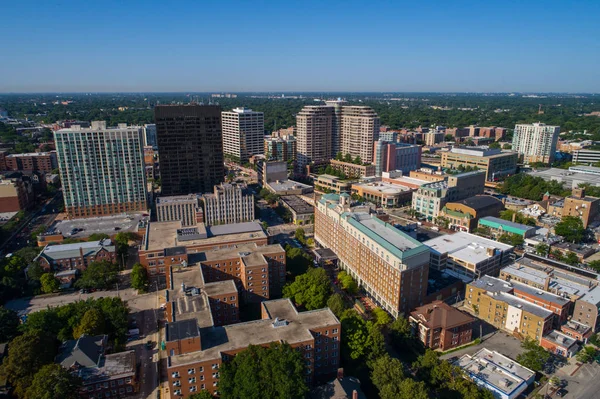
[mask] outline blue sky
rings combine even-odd
[[[2,44],[0,59],[0,92],[67,91],[369,91],[527,91],[600,92],[600,1],[557,0],[403,1],[285,1],[180,1],[20,0],[2,2],[0,9],[0,36]]]

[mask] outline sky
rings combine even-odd
[[[600,92],[600,1],[561,0],[395,1],[279,0],[264,1],[90,0],[3,1],[0,7],[0,92],[239,92],[260,91],[277,92],[302,91],[471,92]]]

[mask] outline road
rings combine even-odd
[[[567,381],[566,390],[569,392],[563,397],[566,399],[593,399],[599,397],[600,387],[600,365],[594,363],[589,364],[585,364],[572,376],[566,375],[559,370],[556,374],[558,376],[562,379]]]

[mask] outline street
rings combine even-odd
[[[561,369],[555,374],[560,378],[567,381],[567,386],[564,388],[569,392],[563,397],[567,399],[589,399],[598,398],[600,395],[600,366],[596,362],[589,364],[584,364],[577,370],[573,376],[566,375]],[[573,363],[574,359],[571,360]]]

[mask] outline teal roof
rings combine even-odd
[[[530,226],[512,222],[513,221],[507,221],[499,218],[493,217],[484,217],[479,220],[479,225],[481,225],[496,229],[500,229],[500,228],[504,231],[520,235],[524,235],[529,230],[535,229],[535,227]]]

